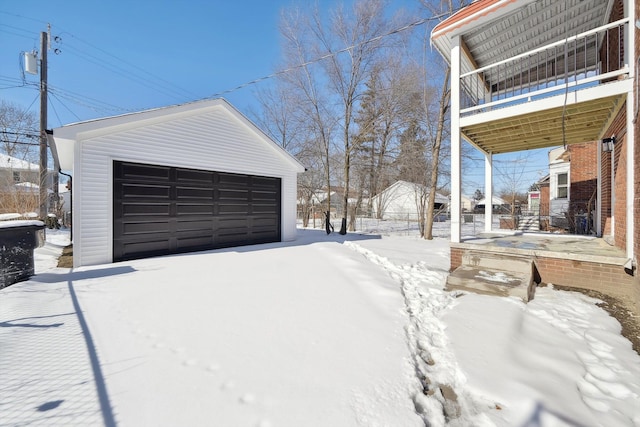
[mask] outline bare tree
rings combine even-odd
[[[9,156],[23,160],[31,161],[37,158],[38,154],[37,141],[39,140],[38,121],[34,113],[25,110],[16,104],[0,100],[0,150]]]
[[[526,190],[528,187],[528,183],[523,181],[527,159],[522,155],[518,155],[518,157],[505,161],[500,167],[496,168],[498,173],[499,185],[501,186],[500,195],[509,205],[509,212],[511,216],[512,224],[514,229],[518,227],[519,208],[522,200],[526,200]]]
[[[438,185],[440,159],[443,141],[445,140],[445,126],[447,115],[450,105],[450,89],[449,82],[451,69],[449,64],[445,64],[442,76],[442,85],[439,97],[436,124],[434,132],[430,133],[433,137],[431,144],[431,164],[430,193],[435,196]],[[452,14],[452,13],[470,2],[467,0],[421,0],[422,5],[429,10],[435,15],[444,16]],[[434,238],[432,232],[434,216],[434,208],[433,203],[430,203],[427,210],[426,226],[424,238],[430,240]],[[426,117],[429,117],[428,107],[429,103],[425,102]],[[424,44],[426,52],[428,44],[425,36]],[[428,62],[432,63],[433,57]]]
[[[351,158],[355,147],[352,130],[357,103],[362,94],[363,84],[369,77],[376,63],[376,59],[385,40],[382,36],[389,33],[390,21],[385,17],[384,5],[381,0],[360,0],[353,5],[353,9],[348,11],[341,7],[331,13],[329,26],[325,26],[319,8],[315,9],[313,16],[313,29],[317,42],[316,47],[318,55],[334,53],[321,63],[326,73],[329,85],[339,105],[339,112],[343,153],[343,190],[342,209],[343,215],[340,233],[344,235],[347,231],[347,214],[349,210]],[[343,54],[335,54],[339,50],[348,47]]]
[[[38,124],[35,114],[23,109],[19,105],[0,100],[0,152],[10,156],[0,170],[0,213],[21,213],[36,211],[39,204],[39,196],[37,191],[39,180],[39,171],[37,163],[31,167],[34,160],[38,158],[38,143],[39,137]]]
[[[450,67],[446,67],[445,75],[439,99],[435,129],[435,132],[430,133],[433,137],[430,144],[431,158],[431,164],[429,182],[429,192],[432,196],[432,200],[427,206],[424,235],[424,239],[433,240],[433,235],[432,231],[434,218],[435,195],[438,188],[438,180],[441,152],[445,131],[445,123],[450,101],[450,92],[449,85]],[[427,117],[430,116],[428,107],[429,103],[425,102],[425,112]],[[433,123],[427,119],[428,124]],[[433,125],[429,128],[433,131]]]
[[[280,79],[275,81],[274,85],[258,90],[256,96],[261,106],[260,114],[253,114],[256,121],[267,134],[276,141],[286,150],[294,155],[301,149],[301,137],[303,137],[301,118],[297,112],[298,98],[299,92],[294,91]]]
[[[285,59],[285,67],[290,67],[291,71],[281,75],[284,94],[279,98],[270,98],[274,102],[294,102],[286,107],[287,114],[295,116],[296,130],[300,135],[301,145],[298,151],[304,152],[313,168],[321,168],[325,183],[327,197],[324,208],[330,211],[331,207],[331,174],[332,170],[331,153],[331,140],[336,120],[331,111],[328,107],[329,103],[325,96],[320,83],[319,68],[316,63],[311,41],[313,35],[310,30],[311,26],[307,18],[296,9],[291,9],[288,14],[282,16],[280,31],[283,38],[283,51]],[[284,130],[284,124],[278,125]]]
[[[383,211],[380,202],[380,193],[397,178],[397,173],[391,170],[398,141],[398,133],[403,123],[402,101],[405,93],[402,83],[404,74],[400,62],[390,57],[385,61],[384,68],[380,65],[374,68],[362,97],[354,121],[357,126],[357,130],[354,137],[354,155],[352,161],[356,173],[357,205],[359,205],[365,193],[367,197],[367,212],[372,212],[374,208],[374,201],[378,198],[378,205],[375,210],[379,218]],[[355,218],[353,214],[350,218],[350,230],[355,225]]]

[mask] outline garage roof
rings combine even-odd
[[[54,158],[58,159],[61,170],[72,170],[74,158],[75,143],[79,140],[84,140],[121,131],[157,123],[172,119],[200,114],[206,110],[223,108],[257,135],[262,140],[280,154],[284,160],[300,173],[306,171],[304,166],[238,110],[222,97],[217,99],[198,101],[137,112],[69,124],[55,129],[49,139]]]

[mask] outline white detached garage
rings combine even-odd
[[[73,171],[73,221],[74,267],[183,252],[262,243],[293,240],[296,235],[296,196],[297,174],[304,171],[304,167],[225,100],[214,99],[67,125],[53,130],[52,147],[59,160],[61,169]]]

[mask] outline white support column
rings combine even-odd
[[[493,174],[492,157],[492,153],[485,153],[485,232],[492,232],[493,214],[492,204],[493,196]]]
[[[626,252],[628,258],[634,259],[634,198],[635,194],[634,183],[635,181],[634,177],[635,161],[634,157],[635,139],[635,126],[634,121],[635,113],[634,109],[635,105],[634,92],[633,89],[627,93],[626,108],[626,155],[627,159],[626,163],[627,167],[626,176]],[[636,65],[635,58],[635,0],[625,0],[625,16],[630,18],[630,22],[627,25],[627,34],[625,38],[625,62],[629,68],[629,75],[634,78]],[[639,83],[634,81],[633,88]]]
[[[450,208],[451,216],[451,242],[458,243],[461,241],[461,148],[460,121],[460,68],[461,49],[460,36],[455,36],[452,41],[451,58],[451,134],[450,138],[451,148],[451,204]]]

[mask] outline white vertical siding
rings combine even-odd
[[[282,178],[282,240],[294,240],[296,235],[296,199],[297,171],[294,164],[268,143],[251,128],[222,106],[144,126],[135,127],[91,138],[78,138],[74,163],[74,205],[75,213],[74,264],[78,266],[112,262],[113,215],[112,170],[113,160],[117,160],[274,177]]]
[[[297,174],[294,172],[282,177],[282,190],[281,223],[281,235],[282,241],[290,241],[295,240],[297,231],[296,223],[297,213],[296,211],[297,207],[296,203],[297,189]]]

